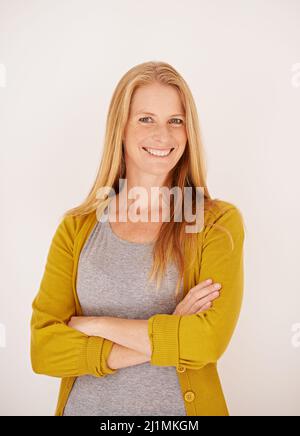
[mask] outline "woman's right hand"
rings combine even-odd
[[[219,297],[219,293],[221,285],[217,283],[213,283],[210,279],[210,283],[207,281],[203,281],[198,284],[192,288],[190,290],[183,299],[179,303],[174,310],[173,314],[180,315],[188,315],[197,313],[202,312],[210,308],[212,304],[212,301]],[[220,287],[216,289],[216,285],[220,285]]]

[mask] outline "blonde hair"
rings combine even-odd
[[[97,198],[97,191],[102,187],[111,187],[118,194],[119,182],[120,178],[124,179],[126,172],[122,138],[130,111],[130,106],[133,94],[138,87],[156,82],[174,87],[178,91],[185,113],[186,123],[187,143],[183,154],[169,175],[172,186],[178,186],[184,193],[184,187],[192,187],[193,195],[193,205],[195,205],[196,187],[202,187],[204,213],[213,208],[219,200],[211,198],[206,183],[207,172],[205,164],[205,155],[200,133],[199,121],[196,106],[191,91],[183,78],[170,64],[163,62],[150,61],[136,65],[124,74],[117,85],[111,99],[107,116],[103,152],[94,183],[86,198],[80,205],[65,212],[64,216],[80,216],[91,213],[97,209],[97,215],[102,213],[110,201],[110,198]],[[153,262],[150,274],[150,280],[157,277],[157,287],[160,287],[167,265],[167,261],[174,261],[177,266],[179,273],[176,291],[176,298],[180,289],[180,285],[186,268],[191,268],[197,255],[198,243],[198,233],[185,233],[185,225],[192,222],[186,223],[184,219],[180,222],[175,222],[171,218],[170,222],[163,222],[153,248]],[[188,260],[184,253],[184,246],[189,247],[189,252],[194,253],[194,258]],[[170,217],[174,216],[174,206],[171,205]]]

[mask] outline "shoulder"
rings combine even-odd
[[[223,200],[217,198],[215,199],[211,199],[210,207],[208,211],[212,212],[215,217],[219,218],[223,215],[229,211],[233,212],[238,215],[238,214],[242,215],[240,208],[235,204],[231,202]]]
[[[70,215],[64,214],[60,219],[56,232],[58,234],[66,240],[67,240],[71,243],[74,243],[79,234],[85,231],[85,229],[89,227],[91,223],[95,221],[96,217],[95,211],[93,211],[83,215]]]
[[[243,214],[239,207],[235,204],[231,202],[219,199],[212,199],[210,203],[208,208],[205,208],[204,213],[204,235],[210,234],[213,229],[218,228],[223,228],[228,230],[233,233],[237,236],[244,238],[245,230],[245,224]]]

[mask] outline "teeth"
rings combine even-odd
[[[167,150],[169,151],[156,150],[145,148],[144,148],[147,152],[153,155],[157,156],[161,156],[163,157],[169,155],[172,149]]]

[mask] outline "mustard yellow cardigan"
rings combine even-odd
[[[217,370],[217,362],[227,347],[237,324],[242,302],[244,274],[243,257],[244,227],[242,215],[238,208],[231,203],[216,199],[218,209],[214,218],[205,213],[203,230],[198,233],[199,242],[197,255],[193,267],[184,274],[184,294],[201,281],[210,278],[222,284],[220,296],[213,303],[212,307],[204,312],[188,315],[156,314],[148,319],[148,332],[152,347],[151,364],[161,366],[175,366],[188,416],[228,416],[229,414]],[[96,223],[97,217],[95,211],[84,216],[78,217],[67,216],[62,219],[55,232],[49,249],[44,272],[38,292],[32,303],[31,334],[31,365],[35,373],[62,378],[55,415],[61,416],[76,377],[89,374],[98,377],[108,376],[119,370],[108,367],[107,361],[113,342],[105,338],[89,336],[67,326],[71,316],[81,316],[82,312],[76,291],[76,278],[79,255],[85,241]],[[230,231],[231,237],[222,229],[218,225]]]

